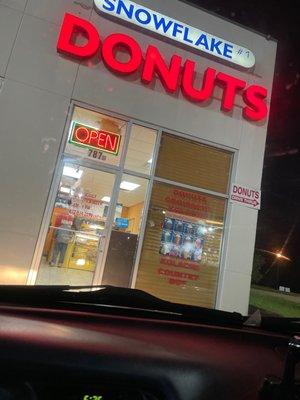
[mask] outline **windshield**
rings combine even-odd
[[[244,2],[231,1],[225,5],[219,1],[203,1],[201,5],[220,15],[247,26],[277,40],[277,55],[274,76],[274,82],[262,177],[262,206],[258,216],[249,305],[249,314],[258,309],[265,315],[292,317],[300,317],[300,298],[299,239],[300,235],[299,204],[300,177],[299,172],[300,159],[299,150],[299,118],[298,107],[300,96],[299,82],[300,77],[299,40],[299,27],[289,1],[284,8],[275,7],[273,1],[263,2],[252,2],[250,6]]]
[[[46,0],[41,8],[35,2],[9,1],[0,4],[0,160],[1,192],[0,217],[0,285],[47,285],[95,286],[104,285],[139,289],[168,302],[233,312],[249,315],[259,309],[263,315],[300,318],[299,219],[299,165],[298,106],[300,98],[299,26],[293,7],[277,8],[272,2],[220,1],[175,1],[167,8],[164,1],[135,2],[123,1],[74,2],[63,9]]]

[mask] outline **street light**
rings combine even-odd
[[[277,251],[276,256],[278,259],[283,259],[289,261],[291,261],[291,259],[285,256],[280,252],[278,252]]]
[[[291,259],[287,257],[282,254],[282,251],[278,251],[274,252],[268,250],[262,249],[255,249],[258,251],[270,254],[275,256],[280,259],[284,259],[290,261],[291,261]]]
[[[285,256],[279,251],[276,254],[276,259],[277,257],[278,261],[284,260],[287,261],[291,261],[291,259]],[[279,274],[280,272],[279,263],[277,263],[277,277],[276,275],[277,283],[277,287],[279,290]]]
[[[276,273],[277,288],[279,288],[279,270],[280,266],[279,261],[292,261],[290,258],[282,254],[282,251],[278,251],[274,252],[263,249],[256,249],[259,251],[270,254],[276,257],[266,272],[265,275],[267,275],[277,261],[277,275]]]

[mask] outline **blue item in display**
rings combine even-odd
[[[181,246],[179,245],[173,245],[170,251],[169,255],[173,257],[180,257],[181,255]]]
[[[174,231],[178,232],[182,232],[183,230],[183,221],[179,220],[175,220],[174,223]]]
[[[172,241],[173,236],[172,232],[168,231],[169,230],[165,230],[162,232],[162,236],[161,241],[167,243],[171,243]]]
[[[182,235],[180,233],[176,233],[176,231],[173,235],[173,243],[177,245],[180,245],[182,242]]]
[[[195,228],[195,232],[193,233],[197,236],[201,236],[202,234],[202,237],[205,233],[205,226],[203,225],[196,225]]]
[[[163,227],[164,229],[173,230],[174,222],[174,220],[170,218],[166,218],[164,222],[164,226]]]
[[[192,235],[194,232],[194,225],[190,223],[184,223],[183,228],[183,232],[187,234]]]

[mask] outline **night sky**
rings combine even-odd
[[[283,1],[269,0],[190,0],[189,2],[255,30],[278,41],[278,48],[267,141],[262,186],[262,209],[259,213],[256,246],[256,253],[264,257],[264,263],[263,270],[270,270],[261,282],[266,285],[275,287],[277,279],[275,263],[274,268],[269,268],[275,257],[257,249],[263,249],[274,252],[279,251],[290,258],[292,262],[280,262],[280,284],[289,287],[294,291],[300,292],[300,145],[300,15],[296,1],[287,0]]]

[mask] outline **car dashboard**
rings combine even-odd
[[[0,309],[0,399],[25,399],[106,400],[150,400],[239,399],[246,400],[259,399],[259,393],[266,375],[282,376],[290,336],[267,332],[251,328],[236,328],[145,318],[137,318],[83,311],[2,305]]]

